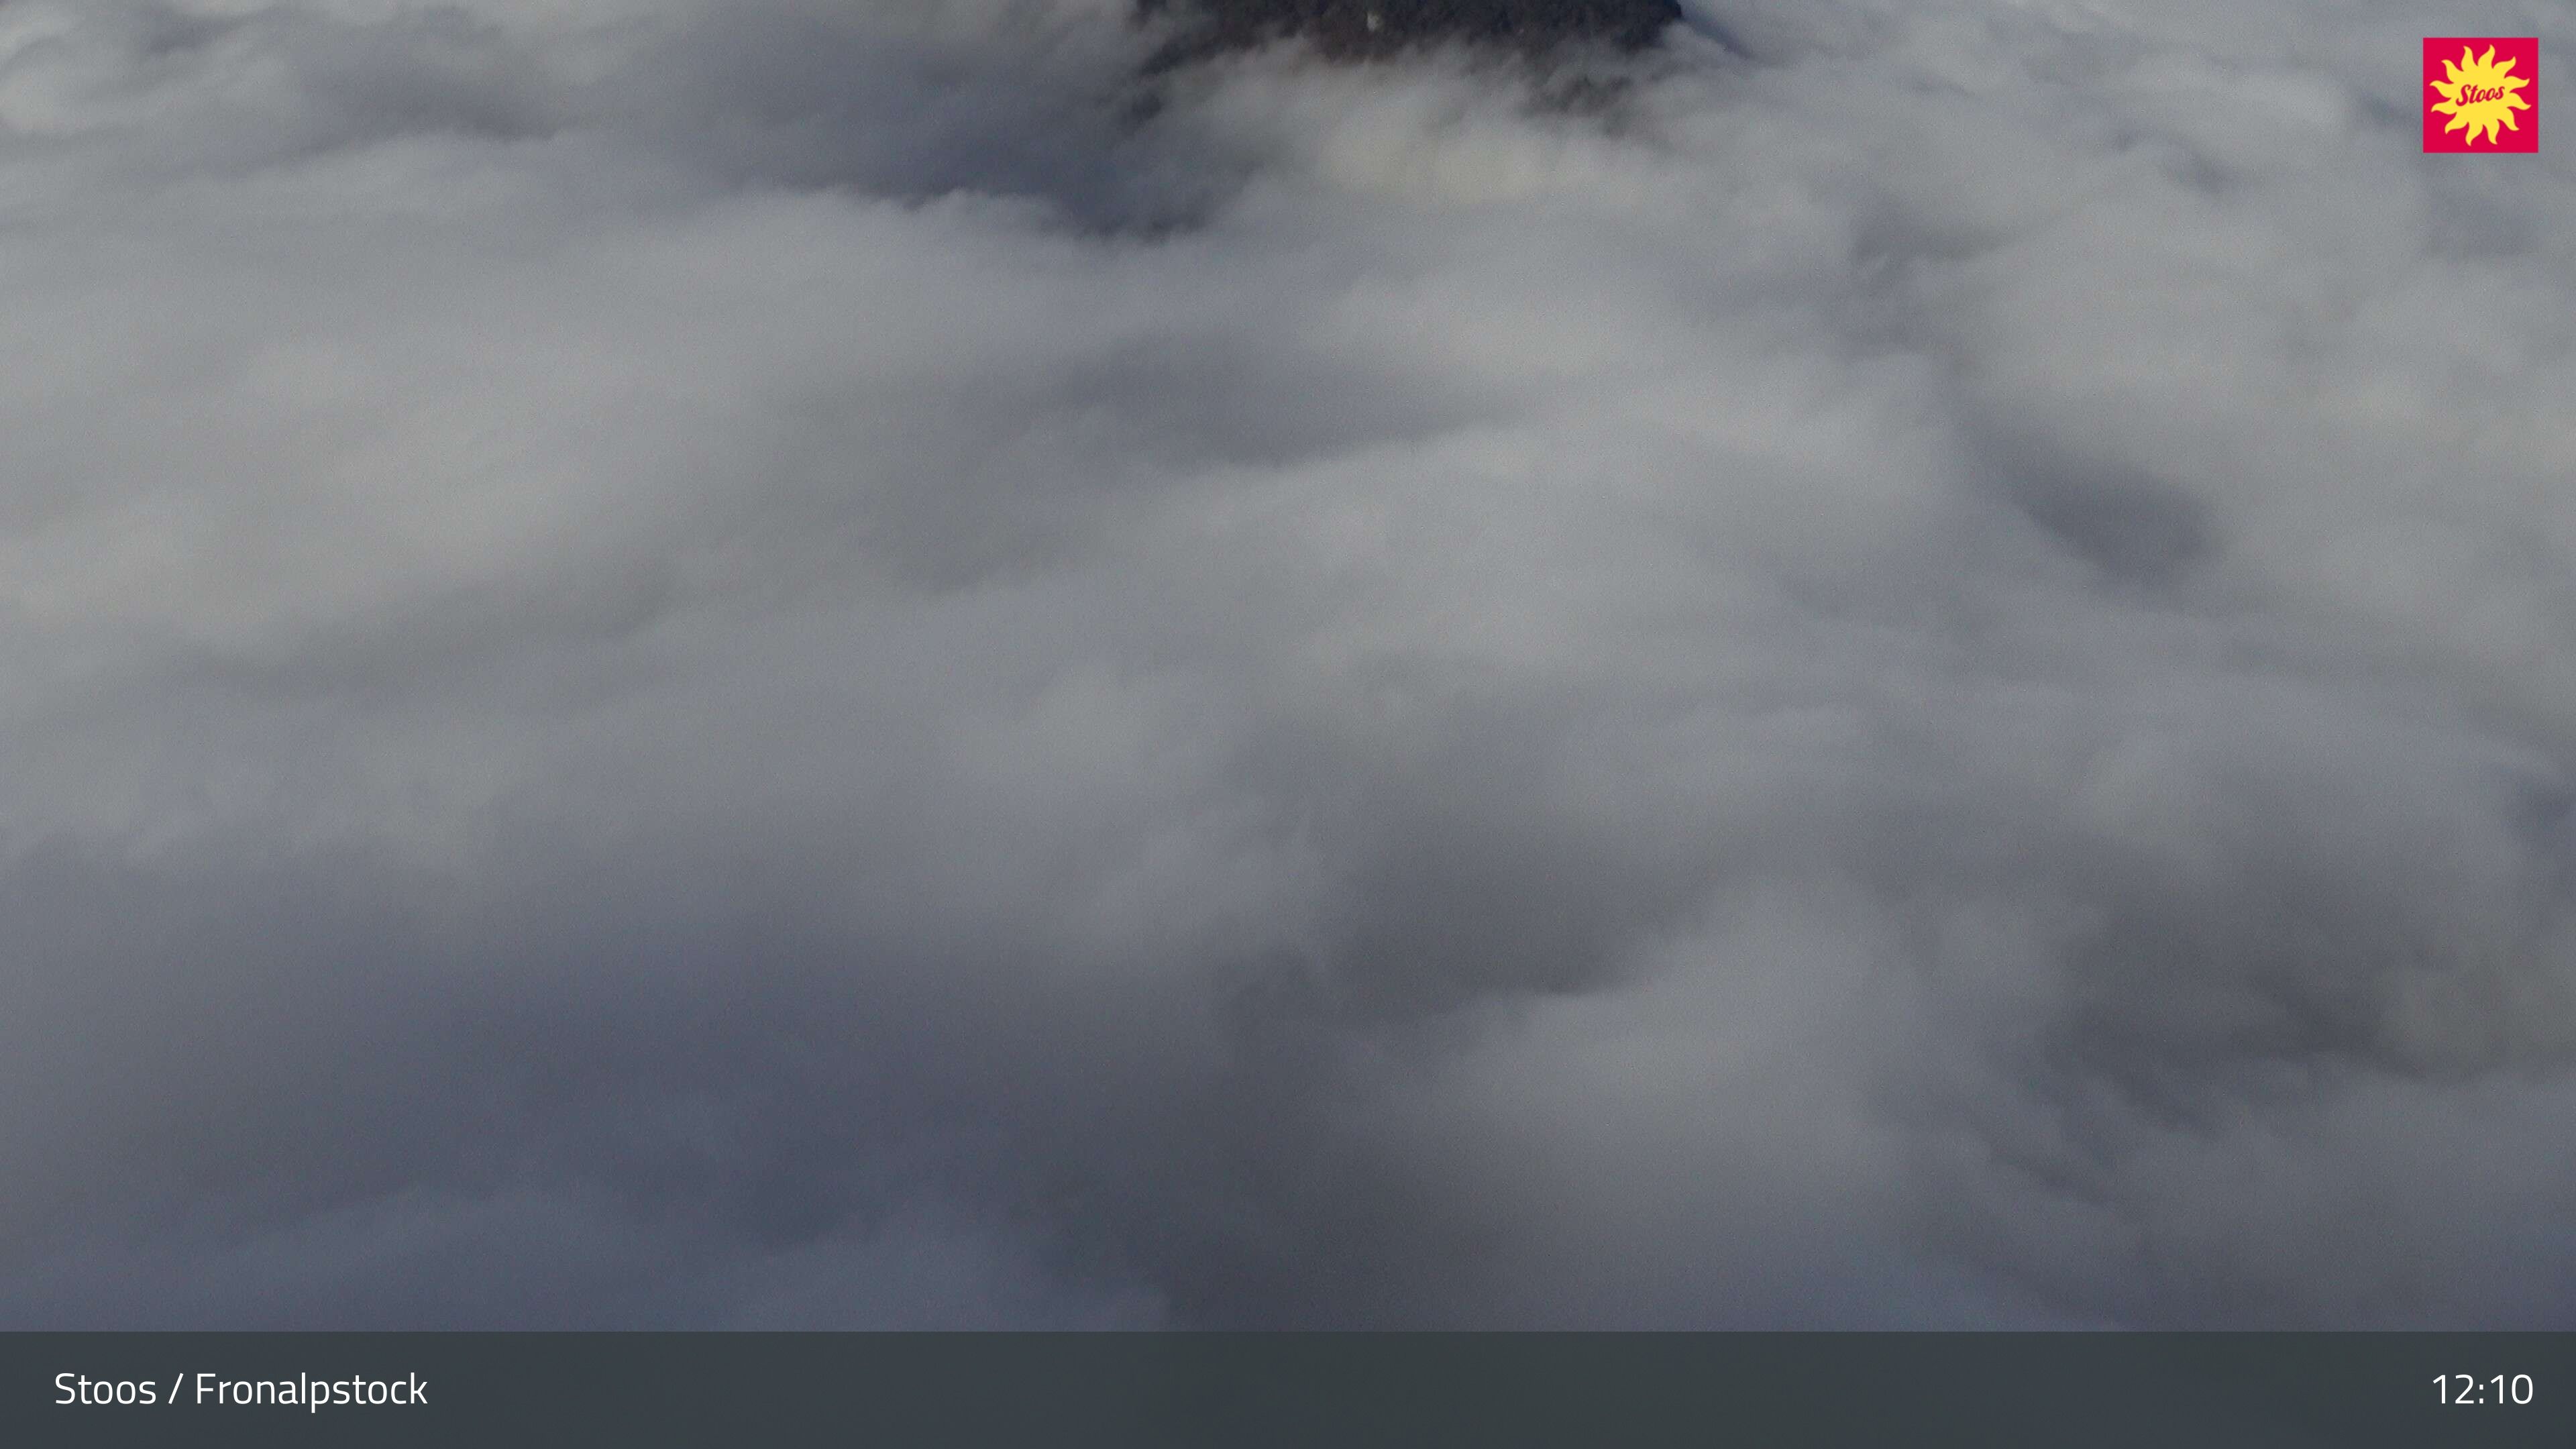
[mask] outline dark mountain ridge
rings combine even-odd
[[[1142,0],[1147,16],[1177,16],[1184,28],[1181,50],[1201,54],[1293,37],[1307,41],[1325,54],[1341,58],[1365,58],[1428,45],[1457,42],[1535,52],[1573,43],[1634,50],[1652,45],[1682,17],[1675,0]]]

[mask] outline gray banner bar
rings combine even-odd
[[[1674,1335],[360,1334],[0,1334],[0,1445],[496,1445],[521,1444],[1320,1446],[1818,1446],[1968,1443],[1997,1446],[2447,1446],[2576,1444],[2576,1334],[1688,1334]]]

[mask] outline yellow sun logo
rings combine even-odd
[[[2513,112],[2531,110],[2530,105],[2514,92],[2530,84],[2526,78],[2511,74],[2519,57],[2508,57],[2498,63],[2493,45],[2480,57],[2464,46],[2459,61],[2443,61],[2448,78],[2429,82],[2442,99],[2430,107],[2433,112],[2452,116],[2443,132],[2467,129],[2462,141],[2473,144],[2482,134],[2491,142],[2498,141],[2500,130],[2520,130]]]

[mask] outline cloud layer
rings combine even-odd
[[[2576,180],[2564,147],[2494,160],[2416,155],[2416,38],[2449,25],[2576,41],[2558,8],[2464,21],[2398,5],[1715,0],[1612,94],[1453,54],[1341,69],[1283,49],[1140,79],[1153,45],[1114,0],[193,0],[11,0],[0,18],[0,920],[0,1322],[16,1325],[2557,1325],[2576,1293]]]

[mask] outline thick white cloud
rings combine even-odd
[[[2561,10],[2449,17],[2391,4],[1715,3],[1606,101],[1454,55],[1342,70],[1277,51],[1159,76],[1109,0],[15,1],[0,15],[0,852],[0,1321],[48,1323],[2543,1324],[2576,1302],[2576,516],[2576,172],[2565,159],[2418,156],[2414,42],[2447,25],[2576,41]]]

